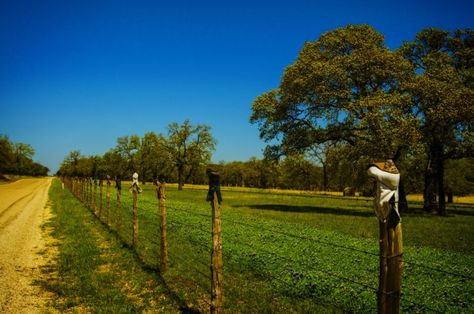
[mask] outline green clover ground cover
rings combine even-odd
[[[345,199],[225,190],[222,216],[224,268],[224,287],[225,309],[229,312],[287,313],[292,312],[376,312],[376,293],[378,282],[378,225],[368,199]],[[404,240],[405,244],[401,307],[403,312],[422,313],[428,312],[461,313],[474,312],[473,299],[474,291],[473,276],[474,260],[472,235],[473,209],[456,209],[456,214],[446,218],[432,217],[419,212],[403,216]],[[185,301],[188,308],[206,312],[209,307],[210,276],[211,220],[210,205],[205,202],[206,191],[186,189],[182,191],[167,187],[167,219],[170,271],[162,276],[171,289]],[[159,226],[158,205],[153,185],[145,185],[139,200],[139,238],[138,255],[150,268],[157,268],[159,261]],[[118,233],[123,242],[131,244],[131,194],[123,190],[124,226]],[[111,226],[115,231],[115,202],[111,201]]]

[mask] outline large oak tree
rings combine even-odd
[[[277,156],[306,151],[317,145],[330,142],[348,144],[356,148],[361,156],[372,158],[398,158],[418,136],[416,127],[417,119],[412,115],[411,99],[401,88],[402,84],[412,78],[413,66],[399,53],[392,52],[385,44],[383,36],[371,27],[366,25],[350,25],[321,35],[319,39],[313,42],[306,42],[294,63],[286,68],[279,87],[257,97],[253,104],[250,121],[259,125],[261,138],[273,144],[266,148],[266,156]]]

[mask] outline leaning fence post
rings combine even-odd
[[[165,192],[165,183],[162,181],[156,181],[157,189],[157,196],[159,200],[160,216],[160,232],[161,236],[160,241],[160,273],[165,273],[168,268],[168,252],[167,243],[166,216],[166,212],[165,201],[166,197]]]
[[[368,174],[376,179],[377,184],[374,205],[376,214],[379,220],[379,242],[380,252],[379,263],[380,267],[379,271],[378,306],[378,313],[383,314],[400,314],[401,279],[403,264],[403,248],[401,220],[398,210],[398,185],[400,181],[400,175],[393,161],[389,160],[383,162],[376,162],[369,167]]]
[[[222,313],[223,307],[223,296],[222,292],[223,276],[222,244],[221,213],[220,204],[222,200],[219,184],[219,174],[209,169],[208,168],[207,173],[209,177],[209,189],[207,197],[207,201],[211,201],[212,213],[212,242],[211,265],[211,299],[210,310],[212,314],[217,314]]]
[[[132,191],[133,197],[133,227],[132,242],[132,246],[135,250],[136,249],[138,244],[138,193],[142,192],[141,191],[141,187],[140,189],[138,179],[138,174],[135,172],[132,177],[133,181],[132,182],[132,186],[128,189]]]

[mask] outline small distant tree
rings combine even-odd
[[[216,142],[210,132],[210,127],[206,125],[200,124],[196,126],[191,125],[190,120],[185,120],[183,124],[171,123],[168,127],[168,139],[166,145],[174,162],[174,165],[178,174],[178,189],[182,191],[185,182],[198,171],[198,168],[210,162],[213,150],[214,151]]]

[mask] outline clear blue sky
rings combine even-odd
[[[389,47],[396,48],[405,40],[411,40],[421,28],[436,27],[452,30],[459,28],[474,27],[474,1],[404,1],[300,1],[224,1],[99,1],[0,0],[0,134],[7,134],[12,141],[31,144],[36,150],[35,160],[56,171],[63,158],[72,150],[80,150],[84,155],[101,154],[114,147],[118,136],[144,133],[150,131],[166,133],[166,126],[172,122],[182,123],[188,117],[193,124],[202,123],[210,125],[218,142],[213,161],[246,160],[253,156],[260,158],[265,144],[259,139],[257,126],[248,124],[252,102],[259,94],[277,87],[284,68],[293,62],[305,41],[314,41],[323,33],[348,24],[368,23],[383,34]]]

